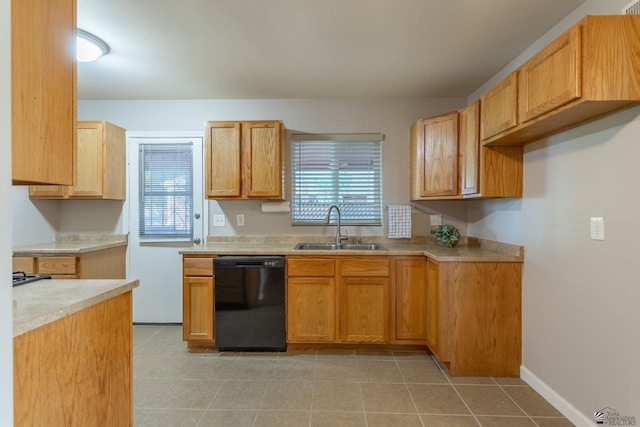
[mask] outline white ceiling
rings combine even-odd
[[[78,93],[80,99],[170,99],[267,98],[380,97],[417,97],[468,96],[584,0],[78,0],[78,27],[93,33],[109,44],[112,52],[95,63],[78,63]]]

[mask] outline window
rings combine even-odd
[[[325,224],[326,215],[330,206],[335,204],[340,208],[342,224],[350,225],[381,225],[382,210],[381,195],[381,151],[383,134],[345,134],[323,135],[293,134],[292,142],[292,225]]]
[[[141,239],[191,239],[193,234],[192,148],[191,143],[179,144],[140,144],[139,149],[139,234]]]

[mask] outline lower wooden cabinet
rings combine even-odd
[[[213,344],[214,336],[214,258],[210,256],[185,256],[183,258],[183,340],[190,344]]]
[[[116,247],[87,252],[77,255],[65,255],[59,254],[48,256],[43,255],[35,256],[22,256],[18,255],[13,257],[13,271],[23,271],[29,274],[46,274],[51,275],[53,279],[121,279],[126,278],[126,246],[118,246]]]
[[[287,257],[287,338],[290,343],[314,342],[319,343],[388,343],[389,281],[389,261],[387,257],[356,257],[338,256],[336,257]]]
[[[522,264],[507,262],[436,262],[429,259],[427,269],[428,273],[427,284],[427,340],[429,347],[439,360],[446,365],[452,375],[504,376],[518,376],[521,363],[521,288]]]
[[[427,318],[429,311],[427,304],[427,259],[423,256],[412,256],[408,257],[392,257],[393,287],[391,292],[392,298],[391,316],[392,324],[392,341],[399,344],[412,344],[423,345],[427,343]]]

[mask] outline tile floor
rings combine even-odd
[[[134,425],[142,427],[276,426],[383,427],[477,426],[502,427],[564,427],[573,425],[521,379],[507,378],[449,377],[426,352],[387,352],[365,353],[350,351],[325,351],[270,353],[225,353],[213,352],[189,353],[181,339],[181,326],[134,325]]]

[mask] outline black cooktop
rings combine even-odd
[[[44,279],[51,279],[51,275],[44,275],[28,274],[19,270],[18,272],[13,272],[13,287],[33,282]]]

